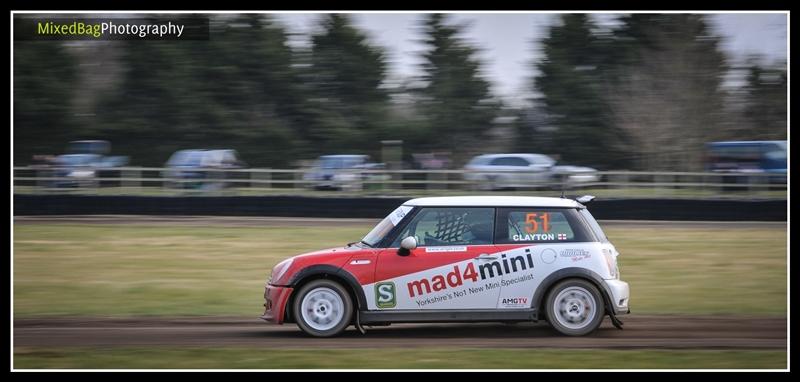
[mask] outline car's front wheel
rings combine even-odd
[[[605,309],[601,293],[592,283],[581,279],[569,279],[559,283],[551,290],[546,301],[546,316],[550,325],[560,333],[571,336],[579,336],[589,334],[599,327],[605,315]]]
[[[300,288],[293,303],[293,313],[298,326],[307,334],[317,337],[329,337],[337,335],[344,331],[349,326],[353,312],[353,305],[349,293],[337,282],[322,279],[313,281]]]

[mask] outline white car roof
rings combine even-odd
[[[429,197],[412,199],[403,204],[407,206],[461,206],[465,207],[508,206],[561,207],[574,208],[583,206],[576,201],[571,199],[548,197],[505,196],[454,196],[452,197]]]

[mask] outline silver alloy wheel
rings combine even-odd
[[[590,292],[581,287],[574,286],[570,286],[559,293],[554,300],[552,308],[556,318],[560,324],[567,328],[577,330],[582,329],[592,322],[596,314],[596,304],[595,299]]]
[[[344,302],[337,292],[329,288],[322,287],[314,289],[304,296],[301,306],[302,315],[305,322],[311,327],[316,330],[323,331],[328,330],[339,324],[344,316]]]

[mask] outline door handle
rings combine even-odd
[[[494,260],[498,258],[495,256],[491,256],[487,254],[481,254],[477,257],[475,257],[475,259],[482,260]]]

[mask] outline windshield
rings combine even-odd
[[[370,231],[361,241],[372,247],[377,245],[412,209],[410,206],[400,206],[393,211]]]
[[[479,156],[474,158],[466,165],[471,166],[487,165],[491,158],[489,157],[483,156]]]
[[[71,155],[66,155],[60,156],[58,160],[60,164],[64,165],[73,166],[91,165],[98,157],[97,155],[85,154],[73,154]]]
[[[110,143],[103,141],[74,141],[69,144],[68,149],[68,154],[105,154],[109,152]]]

